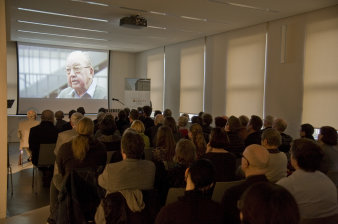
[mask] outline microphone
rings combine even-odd
[[[118,101],[120,100],[116,98],[112,98],[113,101]]]

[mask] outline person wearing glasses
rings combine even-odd
[[[60,92],[57,98],[72,98],[95,99],[107,99],[107,91],[102,87],[98,85],[96,79],[94,79],[94,69],[92,66],[91,61],[89,55],[85,52],[79,51],[71,52],[67,58],[66,65],[66,71],[67,77],[68,87]]]

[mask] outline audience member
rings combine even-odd
[[[159,114],[163,115],[161,114],[163,113],[159,110],[155,110],[154,113],[154,117],[155,117]]]
[[[132,109],[129,114],[129,122],[131,125],[133,121],[138,120],[139,120],[139,114],[137,110],[133,109]]]
[[[301,125],[300,136],[302,138],[307,138],[313,140],[314,140],[313,133],[314,135],[314,127],[310,124],[306,123]]]
[[[69,120],[69,122],[68,122],[63,126],[62,131],[71,130],[72,129],[72,125],[71,125],[70,121],[72,114],[76,112],[75,110],[70,110],[68,114]]]
[[[201,127],[203,122],[201,117],[197,116],[193,116],[191,119],[191,124],[195,124],[196,123],[200,125]]]
[[[337,191],[336,187],[332,181],[324,174],[318,170],[320,166],[323,156],[322,150],[318,144],[311,140],[305,138],[294,140],[291,149],[291,165],[297,170],[288,177],[284,178],[276,183],[286,188],[295,198],[300,210],[301,219],[308,219],[338,216]]]
[[[94,136],[95,134],[99,129],[100,124],[104,117],[105,117],[106,113],[104,112],[98,112],[96,119],[93,121],[94,125]]]
[[[214,120],[216,129],[217,127],[221,128],[225,128],[225,127],[227,123],[227,119],[226,119],[223,117],[218,116],[217,118],[216,116]]]
[[[20,141],[20,145],[19,147],[20,151],[19,160],[19,165],[23,164],[22,163],[22,157],[23,151],[22,151],[24,148],[28,156],[28,161],[31,161],[31,150],[29,147],[29,142],[28,142],[30,130],[32,127],[37,126],[40,122],[36,120],[36,112],[33,110],[29,110],[27,113],[27,120],[21,121],[18,126],[18,130],[17,134]]]
[[[150,143],[152,147],[156,146],[156,138],[157,132],[159,127],[163,125],[164,119],[163,115],[162,114],[158,114],[158,116],[157,114],[154,120],[154,126],[150,128]]]
[[[153,125],[154,127],[154,120],[150,117],[152,112],[152,108],[149,106],[144,106],[143,109],[143,119],[141,120],[143,123],[145,127],[145,133],[148,137],[149,135],[149,130]]]
[[[213,121],[211,114],[205,113],[203,113],[202,118],[202,128],[204,136],[206,142],[209,142],[209,136],[211,132],[212,126],[211,128],[212,119]]]
[[[268,166],[269,158],[269,152],[262,146],[255,144],[251,144],[244,150],[242,159],[241,163],[241,167],[246,177],[245,181],[241,183],[226,190],[222,199],[222,204],[224,209],[225,217],[225,223],[229,223],[240,224],[239,211],[237,207],[237,203],[244,191],[255,183],[263,181],[268,181],[265,175]]]
[[[248,135],[246,139],[245,140],[245,146],[248,146],[252,144],[261,144],[261,130],[263,123],[260,117],[255,115],[252,115],[247,126]]]
[[[127,118],[129,118],[130,113],[130,109],[127,107],[123,109],[125,112]]]
[[[284,152],[280,152],[278,148],[280,146],[281,142],[281,138],[280,133],[276,130],[272,128],[269,128],[264,131],[263,132],[261,138],[261,145],[267,149],[269,153],[269,161],[267,171],[265,174],[267,178],[269,181],[274,183],[276,182],[287,175],[287,162],[288,164],[287,158]]]
[[[234,116],[230,116],[227,121],[227,123],[225,127],[226,133],[226,137],[227,141],[226,142],[225,149],[232,153],[238,158],[240,158],[244,150],[245,146],[244,147],[244,142],[239,135],[239,132],[241,128],[240,120],[236,117]]]
[[[163,114],[164,118],[168,117],[172,117],[172,111],[169,109],[165,109],[163,112]]]
[[[236,162],[236,156],[225,149],[227,142],[227,138],[225,130],[220,128],[214,128],[211,130],[209,144],[208,142],[207,147],[206,154],[202,157],[208,159],[212,162],[216,169],[215,178],[217,182],[233,181],[235,180]]]
[[[178,120],[178,130],[179,128],[178,132],[179,131],[182,138],[188,138],[188,128],[187,130],[188,118],[185,116],[180,116]]]
[[[186,182],[187,180],[185,195],[179,198],[179,200],[162,208],[157,217],[155,223],[158,224],[188,224],[211,223],[215,224],[219,223],[223,223],[223,218],[221,206],[217,203],[211,200],[210,199],[210,189],[212,189],[215,183],[214,174],[214,166],[207,160],[202,160],[195,161],[186,171]]]
[[[197,159],[196,150],[196,148],[192,141],[187,139],[181,139],[177,142],[176,146],[174,159],[175,165],[173,168],[168,170],[168,179],[169,187],[185,187],[186,184],[185,179],[185,172],[188,167]]]
[[[62,132],[63,130],[63,126],[67,123],[64,119],[63,121],[64,115],[63,111],[59,110],[60,111],[56,111],[55,114],[56,123],[55,125],[58,132]]]
[[[257,183],[247,189],[243,194],[239,203],[239,208],[241,211],[241,215],[240,215],[242,223],[259,224],[299,224],[300,219],[299,210],[296,202],[292,195],[284,188],[274,184],[267,182],[260,182],[262,183]]]
[[[201,158],[205,153],[206,151],[206,143],[203,134],[202,127],[197,123],[195,123],[190,126],[188,134],[189,139],[193,142],[196,148],[197,158]]]
[[[145,147],[148,148],[150,147],[150,144],[149,137],[144,134],[145,128],[143,122],[139,120],[135,120],[131,123],[131,127],[130,128],[136,131],[141,136],[144,141]]]
[[[263,127],[262,132],[265,130],[269,128],[273,128],[272,127],[274,121],[274,117],[270,115],[268,115],[264,118],[263,123]]]
[[[242,126],[247,127],[247,126],[249,122],[249,118],[247,116],[243,115],[239,116],[239,119]]]
[[[181,137],[180,132],[178,130],[175,119],[173,117],[169,116],[165,117],[164,116],[164,120],[163,125],[170,127],[172,131],[173,137],[174,135],[175,142],[177,142]]]
[[[273,124],[273,128],[277,130],[280,133],[281,137],[281,145],[279,146],[279,150],[283,152],[288,153],[290,150],[292,139],[292,137],[291,136],[284,133],[287,127],[287,125],[286,121],[280,118],[278,118],[274,120]]]
[[[125,112],[125,110],[122,110],[118,112],[118,119],[116,120],[116,124],[118,129],[120,133],[120,135],[123,135],[123,133],[129,126],[130,125],[128,119],[127,121],[127,116]]]
[[[81,113],[81,114],[85,115],[86,112],[85,111],[84,107],[78,107],[76,111],[77,112]]]
[[[173,158],[175,154],[175,147],[176,143],[172,133],[172,131],[170,127],[164,125],[160,127],[159,127],[156,138],[156,147],[153,151],[153,160],[163,162],[166,169],[173,167]]]

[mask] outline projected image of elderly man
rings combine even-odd
[[[94,69],[92,66],[90,58],[88,54],[84,52],[79,51],[71,52],[67,58],[66,65],[66,71],[68,84],[67,88],[61,91],[57,98],[73,98],[96,99],[107,99],[107,93],[106,89],[98,85],[96,79],[94,79]]]

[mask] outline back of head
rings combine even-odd
[[[193,116],[191,119],[191,123],[193,124],[197,124],[196,123],[200,125],[202,125],[203,122],[201,117],[197,116]]]
[[[56,111],[55,114],[55,118],[58,120],[62,120],[64,117],[64,113],[63,112],[59,110],[60,111]]]
[[[76,125],[76,130],[79,135],[87,136],[91,136],[93,135],[94,127],[93,121],[90,118],[84,117],[83,118],[79,120],[77,126]]]
[[[274,120],[273,124],[273,128],[280,132],[281,133],[282,133],[286,130],[287,126],[287,125],[286,121],[280,118],[278,118]]]
[[[274,146],[278,147],[280,146],[282,142],[280,133],[276,130],[272,128],[267,128],[269,129],[264,130],[261,136],[261,139],[262,141],[266,140],[268,145],[270,146]]]
[[[27,118],[31,120],[35,120],[37,115],[36,116],[36,112],[33,110],[29,110],[27,113]]]
[[[267,115],[264,119],[264,126],[265,128],[270,127],[272,127],[274,119],[274,117],[270,115]]]
[[[213,119],[211,115],[212,114],[205,113],[204,112],[202,116],[203,124],[203,125],[207,126],[211,126],[209,125],[211,124]]]
[[[118,112],[118,119],[121,120],[126,120],[127,117],[125,112],[126,111],[122,110]]]
[[[152,112],[152,108],[149,106],[144,106],[143,108],[143,112],[147,117],[151,117],[150,116]]]
[[[75,158],[82,161],[86,156],[86,153],[89,149],[89,139],[92,137],[94,129],[94,125],[91,119],[86,117],[83,117],[83,118],[79,120],[77,126],[76,125],[76,130],[78,134],[79,135],[72,139],[72,147],[73,153]]]
[[[144,133],[145,129],[145,127],[142,121],[138,120],[134,120],[132,123],[130,128],[132,128],[134,130],[139,133]]]
[[[176,145],[174,161],[184,165],[188,167],[189,165],[190,167],[191,163],[197,159],[196,148],[194,144],[191,140],[185,139],[180,139],[177,143]]]
[[[227,124],[227,120],[225,118],[218,116],[219,117],[215,117],[214,121],[215,123],[215,127],[225,128],[226,124]]]
[[[68,114],[69,118],[70,120],[72,115],[72,114],[76,112],[75,110],[70,110]]]
[[[163,125],[165,125],[171,128],[173,133],[176,133],[177,132],[177,128],[175,119],[173,117],[169,116],[168,116],[164,118],[164,122]]]
[[[145,146],[143,138],[138,134],[135,130],[128,128],[124,133],[121,140],[121,147],[122,151],[126,156],[127,158],[134,159],[141,159],[144,153],[144,148]]]
[[[99,126],[100,130],[101,130],[105,132],[109,132],[113,133],[117,128],[115,122],[114,116],[110,113],[106,113],[102,120],[101,121]]]
[[[132,109],[129,114],[129,118],[131,118],[134,122],[134,120],[138,120],[139,118],[139,114],[137,110],[133,109]]]
[[[172,115],[172,111],[169,109],[165,109],[163,113],[163,116],[166,117],[171,117]]]
[[[159,114],[163,115],[161,114],[163,113],[159,110],[155,110],[154,113],[154,117],[155,117]]]
[[[108,111],[106,109],[101,107],[101,108],[98,109],[98,113],[101,112],[106,113]]]
[[[240,121],[239,118],[238,118],[234,116],[230,116],[227,122],[228,127],[229,125],[229,129],[231,132],[235,132],[239,131],[242,126]]]
[[[244,159],[247,160],[248,164],[248,167],[252,170],[254,170],[258,174],[265,173],[268,165],[269,159],[269,153],[263,146],[255,144],[253,144],[248,146],[247,146],[244,151],[243,154]]]
[[[185,116],[180,116],[178,120],[178,126],[181,127],[186,127],[188,123],[188,118]]]
[[[71,115],[71,120],[70,120],[73,127],[76,127],[78,123],[83,117],[84,116],[80,113],[76,112]]]
[[[156,147],[166,149],[167,151],[165,158],[166,156],[166,161],[172,161],[173,158],[175,154],[175,144],[176,144],[171,128],[165,125],[159,127],[156,137]]]
[[[301,132],[304,132],[305,136],[304,134],[304,137],[310,137],[312,140],[314,132],[314,128],[311,124],[305,123],[306,124],[302,124],[301,127]]]
[[[239,116],[239,118],[240,122],[242,126],[242,127],[246,127],[249,122],[249,118],[247,116],[243,115]]]
[[[313,172],[319,169],[323,156],[323,152],[320,146],[315,142],[309,139],[303,138],[302,139],[298,139],[294,140],[292,145],[291,146],[291,159],[294,159],[299,167],[301,169],[308,172]]]
[[[293,196],[284,188],[278,185],[267,182],[261,182],[253,185],[246,190],[243,194],[239,202],[239,207],[242,213],[242,223],[259,224],[298,224],[300,220],[300,216],[298,207],[296,202]]]
[[[85,111],[84,107],[78,107],[77,109],[77,113],[78,112],[82,114],[85,115]]]
[[[328,126],[324,126],[320,128],[320,131],[319,140],[328,145],[337,145],[337,130],[335,128]]]
[[[125,114],[126,112],[126,117],[129,117],[130,111],[130,109],[128,108],[124,108]]]
[[[225,148],[227,144],[227,136],[225,130],[221,128],[214,128],[211,130],[209,142],[211,147],[214,148]]]
[[[54,120],[54,113],[50,110],[44,110],[41,115],[41,121],[45,121],[52,122],[53,124]]]
[[[155,116],[154,123],[156,125],[163,124],[164,122],[164,118],[162,114],[158,114]]]
[[[249,125],[251,125],[253,129],[253,130],[258,131],[262,128],[263,123],[262,119],[258,116],[254,115],[252,115],[250,121],[249,120]]]
[[[209,160],[205,159],[200,159],[194,162],[193,162],[189,168],[189,172],[191,180],[195,186],[195,190],[198,190],[205,191],[215,183],[215,169],[213,165]]]

